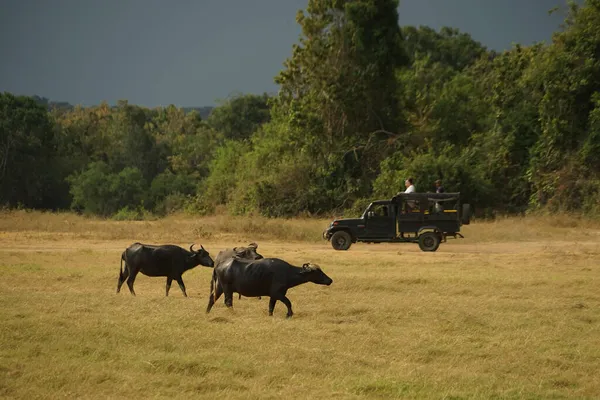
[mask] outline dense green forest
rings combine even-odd
[[[0,93],[0,206],[43,209],[69,209],[88,214],[128,219],[149,213],[161,215],[179,210],[209,214],[220,208],[234,214],[259,213],[268,216],[312,215],[355,210],[374,198],[387,198],[404,188],[404,179],[413,176],[418,191],[431,191],[435,180],[441,178],[447,191],[460,191],[480,215],[523,212],[531,210],[573,211],[600,216],[600,0],[586,0],[581,7],[569,3],[564,25],[548,44],[518,46],[501,53],[490,51],[466,34],[450,27],[435,31],[427,27],[398,26],[398,0],[309,0],[307,9],[296,15],[303,34],[275,80],[280,89],[276,96],[241,94],[214,108],[209,115],[174,107],[147,109],[122,101],[113,106],[106,104],[86,108],[52,104],[45,99]]]

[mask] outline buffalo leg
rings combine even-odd
[[[181,276],[175,278],[179,286],[185,297],[189,297],[187,295],[185,286]]]
[[[269,303],[269,316],[272,316],[274,311],[275,306],[277,299],[278,298],[272,297],[271,296]]]
[[[209,301],[206,312],[209,313],[211,309],[215,303],[220,297],[223,293],[223,291],[220,285],[218,283],[214,289],[214,293],[210,293]]]
[[[133,284],[134,286],[134,282],[138,273],[137,269],[133,271],[131,271],[129,276],[127,280],[127,284],[132,295],[136,296],[134,289]]]
[[[232,285],[228,284],[224,285],[222,285],[223,291],[225,298],[225,304],[228,308],[233,307],[233,290]]]
[[[123,284],[127,279],[129,275],[129,270],[127,266],[126,267],[122,272],[120,271],[116,293],[120,293],[121,288]]]
[[[166,281],[166,296],[168,296],[171,286],[173,278],[169,277],[168,277]]]
[[[279,300],[285,304],[288,310],[287,314],[287,318],[291,318],[293,315],[292,306],[290,300],[284,295],[286,294],[279,294],[277,298],[277,300]]]

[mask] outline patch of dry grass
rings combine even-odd
[[[330,221],[313,219],[271,219],[263,217],[235,217],[223,215],[204,217],[177,215],[155,220],[141,221],[119,221],[88,218],[69,213],[58,213],[20,210],[18,211],[0,211],[0,232],[12,232],[29,239],[48,239],[53,240],[76,239],[109,240],[136,238],[136,240],[159,241],[184,241],[235,237],[243,241],[250,237],[257,239],[268,239],[318,242],[322,239],[321,234]]]
[[[321,234],[332,220],[326,219],[300,218],[290,219],[273,219],[262,217],[239,217],[224,215],[202,217],[183,215],[174,215],[161,219],[145,221],[117,221],[88,218],[69,213],[59,213],[36,211],[0,211],[0,232],[13,233],[23,239],[44,239],[60,241],[68,239],[111,240],[130,239],[160,242],[172,241],[189,242],[196,240],[212,240],[223,239],[245,241],[252,240],[300,241],[320,243],[322,239]],[[471,225],[462,227],[462,231],[468,238],[470,243],[557,240],[574,241],[584,241],[600,239],[600,222],[583,218],[579,216],[566,215],[520,217],[502,217],[492,221],[476,221]]]
[[[446,242],[437,253],[423,253],[413,244],[354,245],[348,252],[336,252],[318,236],[328,221],[296,220],[258,220],[174,217],[150,222],[121,222],[90,220],[66,214],[11,212],[0,216],[0,398],[182,398],[226,396],[231,399],[268,398],[495,398],[500,399],[595,398],[600,391],[600,348],[597,343],[600,332],[600,247],[595,226],[569,226],[540,218],[479,223],[464,227],[466,239]],[[212,270],[199,267],[183,275],[190,297],[184,299],[176,286],[164,298],[164,279],[138,275],[135,298],[125,290],[115,295],[120,253],[127,244],[140,239],[154,242],[201,243],[213,254],[226,247],[256,240],[263,255],[281,257],[297,265],[310,260],[319,264],[335,281],[330,287],[305,284],[289,291],[296,315],[286,321],[284,305],[277,303],[274,318],[267,315],[268,299],[234,298],[234,310],[226,309],[221,299],[208,316],[205,312]],[[193,231],[203,225],[208,233]]]
[[[492,221],[474,222],[474,231],[475,235],[471,235],[470,241],[485,242],[539,241],[554,240],[575,241],[587,241],[600,239],[600,221],[593,219],[589,219],[579,215],[567,214],[559,214],[557,215],[544,215],[520,217],[500,217]],[[466,232],[470,232],[470,226],[462,227]]]

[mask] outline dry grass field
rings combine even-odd
[[[434,253],[423,253],[413,244],[356,244],[348,252],[337,252],[319,237],[328,220],[276,220],[218,217],[201,218],[176,216],[154,221],[124,222],[93,220],[66,214],[14,211],[0,213],[0,398],[146,399],[198,398],[257,399],[294,398],[545,399],[600,397],[600,225],[567,216],[512,218],[463,226],[464,240],[450,240]],[[309,261],[316,262],[334,281],[330,288],[307,283],[288,292],[296,315],[286,321],[284,305],[278,302],[273,318],[267,315],[268,299],[234,298],[234,309],[226,309],[221,298],[209,315],[205,313],[212,269],[199,266],[183,275],[190,297],[185,299],[175,283],[168,298],[164,296],[165,279],[137,275],[135,298],[125,289],[115,295],[121,251],[134,241],[181,244],[201,243],[214,256],[223,248],[257,242],[262,255],[279,257],[297,265]]]

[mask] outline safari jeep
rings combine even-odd
[[[373,243],[390,242],[409,243],[418,243],[421,251],[436,251],[441,242],[446,242],[448,237],[457,238],[465,238],[459,232],[462,225],[470,224],[471,208],[469,204],[460,205],[460,193],[400,193],[390,200],[380,200],[372,202],[365,210],[360,218],[352,219],[335,219],[323,233],[323,238],[331,241],[332,247],[336,250],[348,250],[352,243],[360,242]]]

